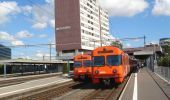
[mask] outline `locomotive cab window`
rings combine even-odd
[[[96,56],[94,57],[93,58],[94,66],[98,66],[98,67],[106,65],[105,64],[105,57],[103,56]]]
[[[80,61],[75,61],[74,63],[74,67],[81,67],[82,66],[82,62]]]
[[[110,66],[118,66],[122,64],[122,59],[121,55],[111,55],[107,56],[107,65]]]
[[[83,61],[83,66],[86,67],[91,67],[92,65],[92,61],[88,60],[84,60],[86,61]]]

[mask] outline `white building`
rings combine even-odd
[[[109,34],[109,19],[107,11],[99,7],[97,0],[55,0],[56,8],[56,35],[57,53],[58,51],[59,55],[63,55],[65,53],[75,54],[79,52],[83,52],[90,51],[97,47],[106,45],[110,45],[111,41],[113,41],[113,37]]]

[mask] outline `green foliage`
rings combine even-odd
[[[0,64],[0,68],[2,68],[4,66]]]
[[[68,73],[68,68],[66,63],[64,63],[63,66],[63,73]]]
[[[163,52],[166,53],[170,54],[170,46],[162,46]]]
[[[114,40],[111,44],[111,46],[115,46],[121,49],[123,48],[121,47],[123,47],[121,43],[117,42],[114,42]]]
[[[170,55],[165,55],[167,56],[161,57],[158,61],[158,65],[161,66],[170,67]]]
[[[158,60],[158,65],[161,66],[170,67],[170,46],[162,46],[163,51],[164,55]]]

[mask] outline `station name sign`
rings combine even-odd
[[[71,26],[63,26],[65,27],[59,27],[55,29],[58,31],[71,29]]]

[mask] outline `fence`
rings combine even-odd
[[[156,75],[157,74],[167,82],[170,84],[170,67],[166,67],[159,66],[155,67],[154,72],[155,70]]]

